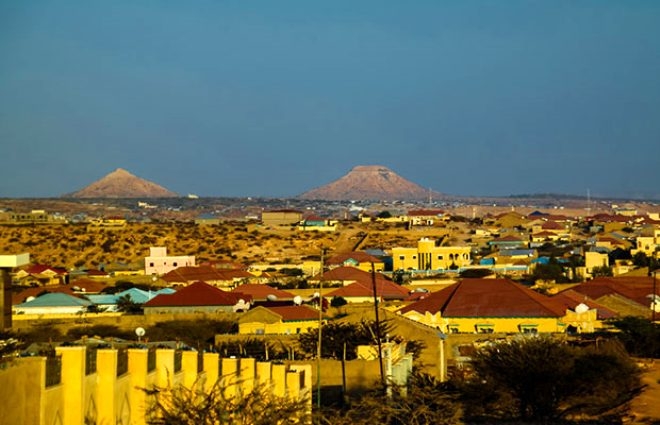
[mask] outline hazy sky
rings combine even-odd
[[[660,1],[607,0],[483,1],[354,1],[253,1],[80,0],[28,1],[0,0],[0,197],[54,197],[80,189],[119,167],[182,194],[195,193],[201,196],[293,196],[341,177],[356,165],[385,165],[405,178],[436,191],[457,195],[502,195],[546,192],[660,199]]]

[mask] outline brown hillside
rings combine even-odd
[[[364,165],[354,167],[349,173],[337,180],[299,195],[300,199],[347,200],[386,200],[390,201],[401,200],[421,200],[428,199],[429,195],[428,190],[398,175],[386,167],[378,165]],[[436,197],[439,193],[431,193]]]
[[[78,198],[154,198],[177,197],[177,194],[155,183],[138,177],[121,168],[119,168],[79,191],[69,194],[63,195],[63,197]]]

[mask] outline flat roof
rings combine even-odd
[[[20,253],[22,254],[6,255],[0,255],[0,268],[10,268],[17,267],[29,264],[30,260],[30,253]]]

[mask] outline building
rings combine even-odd
[[[12,292],[11,273],[14,268],[25,265],[29,263],[29,253],[22,253],[24,254],[12,255],[0,255],[0,330],[8,329],[12,327]]]
[[[86,312],[88,307],[93,304],[88,300],[59,292],[54,293],[47,293],[32,299],[29,299],[25,302],[14,306],[14,310],[15,314],[37,315],[77,315]]]
[[[341,253],[332,256],[325,261],[325,266],[331,269],[333,268],[346,266],[350,267],[354,267],[367,272],[372,272],[372,267],[377,272],[382,272],[385,268],[384,262],[378,258],[365,252],[355,251],[351,251],[353,252]]]
[[[507,279],[464,279],[442,290],[430,294],[424,298],[400,309],[398,313],[410,319],[435,328],[444,333],[551,333],[563,332],[567,329],[563,319],[567,314],[565,306],[560,302]]]
[[[301,221],[303,217],[303,213],[299,211],[287,209],[281,209],[277,210],[263,211],[261,215],[261,221],[263,225],[268,226],[285,226],[296,225]]]
[[[145,275],[162,275],[183,266],[195,266],[195,256],[168,256],[166,247],[150,247],[150,255],[145,258]]]
[[[174,293],[170,294],[160,294],[143,304],[144,314],[187,313],[229,313],[248,310],[252,301],[251,297],[244,294],[224,291],[202,281],[198,281],[180,289]]]
[[[392,252],[393,270],[445,270],[469,266],[471,263],[471,248],[467,246],[436,246],[435,241],[427,238],[422,238],[418,243],[417,248],[398,247],[392,248]]]
[[[304,333],[311,329],[317,329],[319,325],[319,310],[303,305],[292,305],[288,306],[278,306],[270,307],[258,306],[243,314],[239,319],[239,334],[255,334],[259,335],[272,334],[287,335]]]

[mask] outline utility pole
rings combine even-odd
[[[382,350],[380,334],[379,314],[379,310],[376,279],[375,272],[375,267],[373,262],[371,262],[372,282],[374,300],[375,316],[376,337],[377,341],[379,363],[381,380],[381,382],[385,387],[385,379],[383,367]]]
[[[321,403],[321,368],[322,346],[322,332],[323,310],[323,297],[322,293],[324,274],[324,260],[325,248],[321,248],[320,266],[319,293],[318,301],[319,313],[318,333],[317,350],[317,407],[320,413]]]

